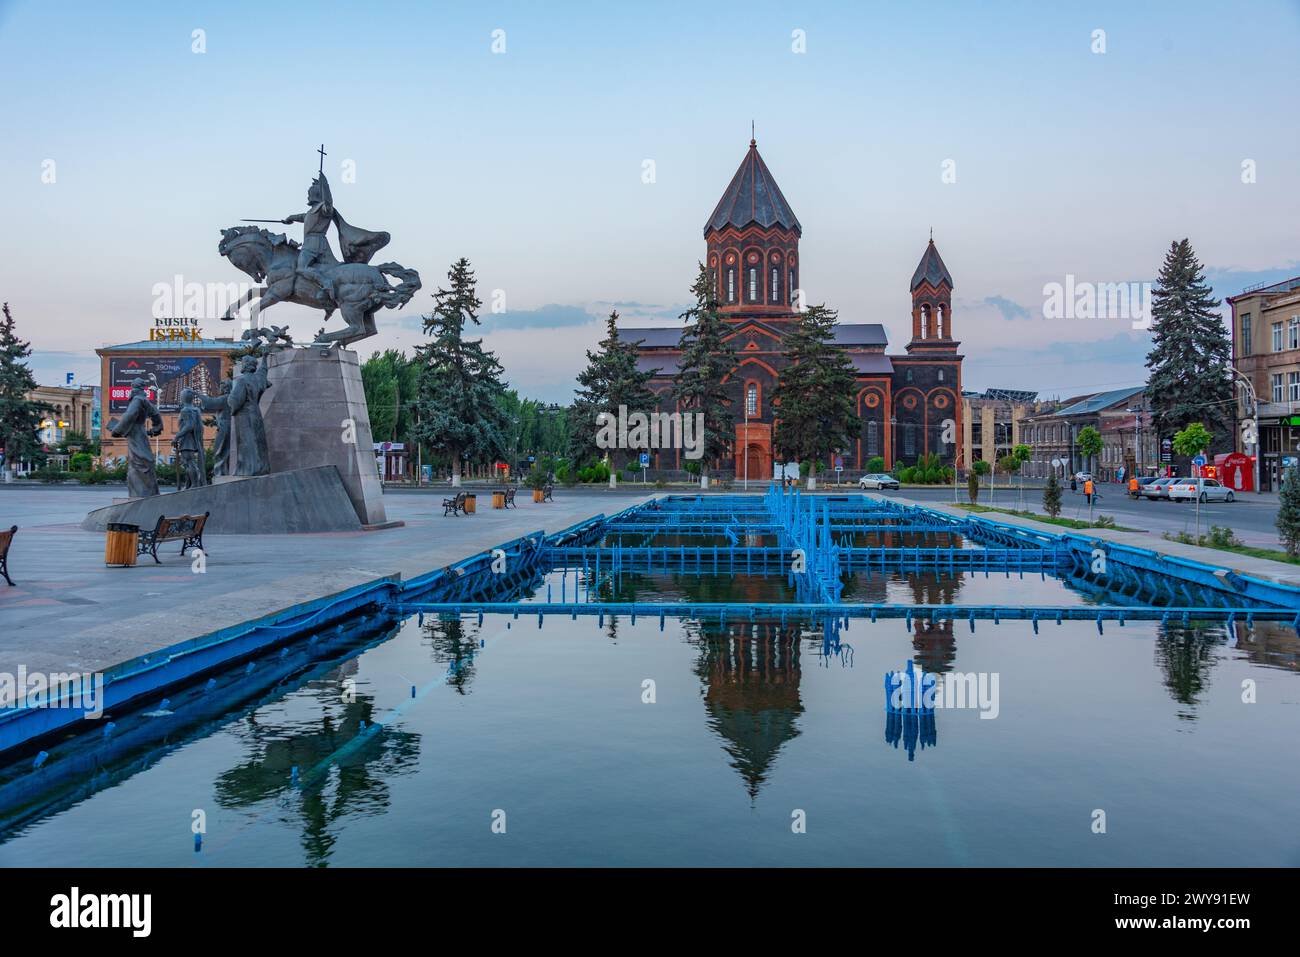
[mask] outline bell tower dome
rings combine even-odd
[[[795,310],[800,271],[798,248],[802,228],[757,149],[756,140],[751,139],[745,156],[704,228],[707,250],[706,264],[716,286],[721,315],[729,319],[760,316],[771,319],[791,315]]]
[[[909,353],[916,349],[932,349],[955,350],[959,344],[953,337],[951,307],[953,280],[937,249],[932,236],[912,277],[910,287],[912,302],[912,337],[906,348]]]

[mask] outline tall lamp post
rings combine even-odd
[[[1232,371],[1238,382],[1245,390],[1247,402],[1247,414],[1254,427],[1247,433],[1253,438],[1254,442],[1242,444],[1249,444],[1252,450],[1254,487],[1257,494],[1262,494],[1260,483],[1260,462],[1258,404],[1257,396],[1252,380],[1234,366]]]

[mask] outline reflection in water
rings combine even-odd
[[[1164,684],[1175,701],[1189,707],[1177,714],[1183,720],[1196,720],[1195,707],[1209,684],[1209,675],[1216,659],[1215,648],[1224,643],[1226,637],[1223,625],[1192,622],[1188,624],[1170,621],[1158,627],[1155,648],[1155,660],[1164,675]]]
[[[384,812],[390,804],[389,778],[415,770],[419,749],[419,734],[389,728],[375,729],[373,719],[374,700],[368,696],[357,695],[342,679],[356,673],[356,661],[351,661],[325,678],[308,683],[301,692],[320,713],[315,725],[305,726],[286,718],[283,724],[266,723],[267,712],[255,712],[231,730],[246,743],[250,757],[247,761],[218,775],[214,784],[217,803],[224,808],[250,808],[273,801],[286,812],[301,818],[301,841],[309,866],[325,866],[345,818],[351,815],[375,816]],[[293,781],[293,769],[299,770],[299,784]]]
[[[467,633],[465,621],[459,616],[439,616],[424,623],[424,636],[432,649],[434,661],[447,664],[446,683],[455,689],[458,694],[465,695],[474,676],[474,660],[479,646],[477,637]]]
[[[1239,621],[1234,625],[1237,648],[1251,661],[1260,665],[1294,672],[1300,669],[1300,636],[1290,624],[1267,621],[1256,621],[1252,626]]]
[[[800,733],[797,722],[804,709],[800,697],[800,628],[767,621],[721,624],[714,622],[697,622],[698,631],[687,636],[700,648],[695,670],[701,680],[709,728],[722,738],[732,766],[741,774],[752,803],[767,779],[780,748]]]
[[[885,734],[886,743],[896,749],[901,744],[907,752],[909,762],[914,760],[918,742],[922,751],[927,747],[937,747],[937,730],[934,712],[916,713],[904,713],[886,709]]]

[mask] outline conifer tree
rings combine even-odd
[[[1050,517],[1056,517],[1060,514],[1062,505],[1061,498],[1061,488],[1053,469],[1048,479],[1043,494],[1043,504],[1044,510]]]
[[[773,398],[778,420],[773,443],[787,461],[809,461],[809,475],[814,475],[818,460],[828,460],[834,450],[848,448],[860,427],[853,405],[855,375],[851,360],[834,342],[834,330],[838,313],[820,304],[809,308],[798,316],[795,326],[786,336],[785,348],[791,364],[782,370]]]
[[[733,345],[725,338],[730,329],[720,315],[713,283],[702,262],[692,289],[696,303],[681,316],[687,323],[680,340],[681,355],[678,372],[674,379],[673,395],[678,402],[683,415],[702,413],[704,426],[702,469],[706,475],[709,464],[723,457],[734,439],[734,418],[723,379],[736,367],[737,359]]]
[[[1153,413],[1153,423],[1159,435],[1170,436],[1194,421],[1203,421],[1215,435],[1230,435],[1234,391],[1230,371],[1231,347],[1230,337],[1217,310],[1221,303],[1213,295],[1200,264],[1187,238],[1171,243],[1153,290],[1151,309],[1153,343],[1146,362],[1149,372],[1147,392]]]
[[[1279,506],[1276,523],[1280,539],[1290,557],[1300,556],[1300,474],[1294,465],[1286,470],[1280,493]]]
[[[37,434],[46,405],[28,400],[27,395],[38,385],[25,360],[31,355],[30,343],[18,338],[8,303],[4,303],[0,320],[0,449],[4,450],[4,466],[9,469],[18,462],[37,458],[40,448]]]
[[[454,485],[459,485],[463,460],[497,459],[505,453],[504,420],[499,398],[505,390],[500,378],[502,368],[494,353],[482,348],[482,341],[464,339],[467,321],[479,326],[478,312],[482,304],[476,294],[474,273],[464,256],[453,264],[448,273],[449,288],[436,290],[434,311],[423,319],[423,328],[430,341],[417,348],[415,361],[419,368],[419,390],[415,405],[419,417],[415,432],[428,448],[449,456]]]
[[[620,337],[617,326],[618,312],[612,311],[607,319],[607,336],[600,341],[598,352],[587,351],[588,366],[577,376],[579,388],[570,411],[570,450],[576,466],[609,455],[612,469],[617,469],[634,454],[628,450],[600,448],[597,443],[597,434],[606,420],[601,415],[618,416],[620,406],[624,406],[628,415],[637,412],[647,415],[655,410],[658,401],[646,385],[657,370],[637,371],[637,342],[629,342]]]

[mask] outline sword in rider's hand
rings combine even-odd
[[[285,219],[241,219],[242,222],[259,223],[266,223],[287,224]]]

